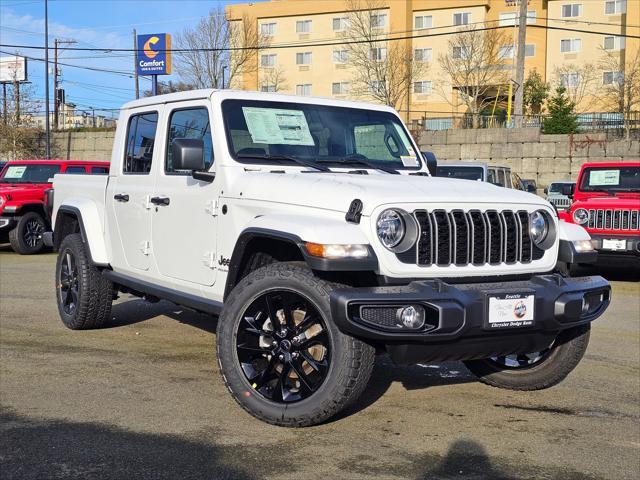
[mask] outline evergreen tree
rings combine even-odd
[[[549,84],[543,81],[542,76],[534,68],[529,74],[524,84],[524,105],[526,113],[531,114],[539,114],[542,110],[542,106],[548,97],[549,89]]]
[[[570,100],[566,95],[566,88],[560,85],[556,90],[554,96],[549,99],[548,103],[549,117],[545,118],[543,125],[543,132],[546,134],[563,134],[576,133],[578,130],[578,119],[575,113],[575,103]]]

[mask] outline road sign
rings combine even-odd
[[[166,33],[161,34],[146,34],[137,36],[137,72],[141,75],[166,75],[171,74],[171,35]]]
[[[0,57],[0,83],[26,82],[27,78],[27,63],[26,58],[18,56],[7,56],[3,57]]]

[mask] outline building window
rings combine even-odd
[[[608,36],[604,38],[603,47],[606,50],[621,50],[625,48],[625,38],[617,36]]]
[[[562,17],[565,18],[577,17],[581,16],[582,12],[582,4],[567,4],[562,6]]]
[[[603,85],[612,85],[614,84],[619,85],[623,83],[624,77],[624,73],[619,71],[615,72],[611,71],[604,71],[603,74]]]
[[[518,14],[514,12],[508,12],[504,13],[500,13],[499,18],[499,26],[514,26],[518,24]],[[535,24],[537,20],[537,15],[536,11],[529,11],[528,10],[526,24]]]
[[[470,51],[469,47],[465,46],[454,46],[453,49],[452,55],[454,59],[461,59],[468,58]]]
[[[433,26],[433,17],[431,16],[416,16],[414,20],[414,28],[417,29],[425,29],[432,28]]]
[[[382,61],[386,60],[387,54],[387,49],[383,47],[379,47],[375,48],[371,48],[370,53],[370,59],[374,61]]]
[[[374,13],[370,15],[370,23],[372,28],[383,28],[386,26],[387,18],[387,14],[385,13]]]
[[[453,16],[453,21],[454,25],[458,26],[461,25],[468,25],[471,21],[471,13],[469,12],[464,12],[462,13],[455,13]]]
[[[606,0],[605,3],[605,14],[609,15],[616,14],[622,14],[626,13],[626,0]]]
[[[349,56],[349,51],[345,49],[341,50],[333,50],[333,63],[340,64],[344,64],[348,62]]]
[[[383,92],[385,86],[385,82],[383,81],[372,80],[369,85],[369,89],[372,94],[379,94]]]
[[[274,67],[276,64],[277,55],[275,54],[262,54],[261,57],[260,63],[261,67]]]
[[[311,31],[312,21],[310,20],[305,20],[301,21],[296,21],[296,32],[299,33],[310,33]]]
[[[416,81],[418,82],[414,82],[413,87],[414,85],[413,92],[416,94],[421,94],[430,95],[432,92],[432,82],[430,81]]]
[[[333,18],[332,23],[333,27],[333,31],[343,31],[347,29],[348,18],[346,17],[335,17],[337,18]]]
[[[312,61],[312,53],[310,52],[304,52],[300,53],[296,53],[296,64],[299,65],[310,65]]]
[[[414,50],[414,57],[415,61],[420,62],[428,62],[432,61],[432,49],[430,48],[420,48]]]
[[[276,92],[276,86],[272,84],[262,84],[260,90],[263,92]]]
[[[581,39],[561,39],[561,53],[573,53],[581,51]]]
[[[299,84],[297,85],[296,86],[296,95],[303,96],[309,96],[311,95],[311,91],[312,85],[310,84]]]
[[[500,59],[510,59],[514,58],[515,47],[512,45],[508,45],[510,46],[505,46],[501,47],[499,51],[499,55]]]
[[[332,94],[335,95],[344,95],[348,94],[349,88],[349,82],[336,82],[332,83]]]
[[[574,88],[579,86],[580,82],[580,77],[579,73],[567,73],[560,75],[560,83],[563,87],[568,88]]]
[[[272,23],[267,23],[261,24],[261,34],[267,36],[274,36],[276,32],[276,23],[274,22]]]
[[[525,47],[525,57],[531,57],[535,56],[535,44],[526,44]]]

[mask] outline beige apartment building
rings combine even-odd
[[[255,27],[267,41],[268,47],[259,50],[253,60],[233,82],[231,88],[270,91],[327,97],[376,101],[373,96],[353,88],[356,73],[349,57],[349,46],[340,43],[353,39],[349,24],[349,0],[270,0],[231,5],[226,8],[229,20],[255,22]],[[493,97],[493,106],[508,106],[509,84],[514,88],[517,2],[507,0],[359,0],[360,9],[375,6],[370,13],[377,40],[395,38],[413,52],[413,60],[424,64],[405,96],[395,105],[409,122],[427,123],[462,115],[468,108],[459,100],[460,90],[451,83],[449,74],[440,67],[439,56],[461,55],[460,49],[453,53],[449,41],[455,33],[469,28],[504,27],[500,54],[507,79],[484,93]],[[640,0],[528,0],[525,75],[533,68],[547,81],[553,84],[561,82],[574,91],[581,111],[611,111],[611,107],[597,101],[599,89],[605,83],[615,82],[623,73],[625,62],[638,52],[639,41],[619,37],[624,34],[640,35]],[[385,47],[378,43],[371,53],[372,62],[386,55]],[[606,56],[610,66],[612,56],[620,60],[619,68],[604,68],[601,60]],[[579,85],[586,69],[589,74],[589,89]]]

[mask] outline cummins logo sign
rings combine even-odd
[[[161,34],[149,34],[137,36],[137,73],[143,75],[160,75],[171,74],[171,35],[165,33]]]

